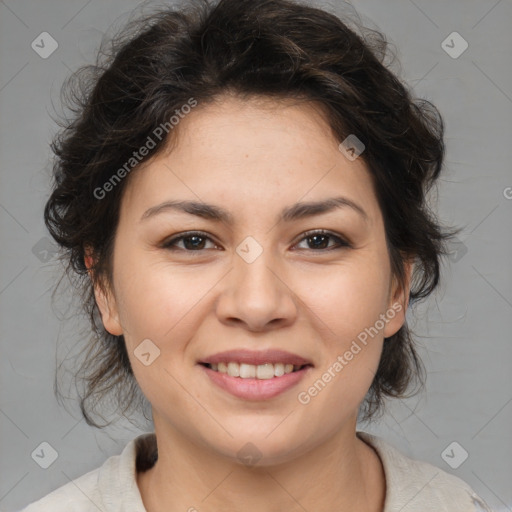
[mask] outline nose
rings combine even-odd
[[[216,313],[220,321],[230,325],[241,324],[251,331],[263,331],[291,325],[296,320],[298,299],[293,290],[293,284],[279,262],[267,255],[270,251],[264,251],[257,259],[249,263],[237,254],[233,257],[233,267],[223,281],[223,288],[216,304]]]

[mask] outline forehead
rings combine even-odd
[[[345,195],[365,206],[369,214],[378,215],[376,199],[370,174],[362,158],[351,161],[338,150],[339,142],[327,122],[323,111],[314,103],[259,98],[246,100],[234,97],[223,97],[215,102],[199,106],[182,118],[173,131],[168,148],[135,172],[131,177],[124,202],[138,209],[151,207],[157,202],[175,198],[201,200],[209,203],[222,204],[228,202],[233,206],[266,208],[270,204],[278,204],[317,200],[336,195]]]

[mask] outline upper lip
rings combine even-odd
[[[254,365],[262,365],[266,363],[276,363],[291,364],[300,366],[307,365],[313,365],[310,361],[300,356],[283,350],[273,349],[258,351],[253,351],[245,349],[235,349],[227,351],[220,352],[205,358],[199,361],[200,363],[213,364],[232,362],[244,363]]]

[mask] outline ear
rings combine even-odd
[[[108,283],[103,282],[101,284],[98,280],[94,279],[94,272],[93,267],[96,261],[93,251],[89,248],[85,248],[84,262],[94,287],[94,293],[97,305],[101,315],[103,325],[110,334],[119,336],[124,333],[120,323],[116,301]]]
[[[404,286],[401,287],[394,275],[392,280],[388,304],[388,308],[385,314],[388,320],[384,329],[384,337],[387,338],[395,334],[402,326],[405,322],[405,318],[408,305],[411,280],[414,267],[414,258],[409,258],[404,261],[405,281]]]

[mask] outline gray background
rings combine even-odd
[[[443,270],[444,282],[438,291],[413,312],[408,311],[408,319],[417,332],[428,373],[427,391],[413,398],[393,403],[380,424],[360,427],[382,436],[410,457],[425,460],[466,480],[497,511],[512,511],[512,387],[510,379],[512,363],[512,187],[512,85],[510,53],[512,49],[512,2],[508,0],[386,0],[353,1],[366,25],[382,30],[396,47],[402,66],[402,76],[414,89],[415,94],[435,102],[446,120],[447,157],[444,176],[439,186],[438,211],[446,223],[466,226]],[[100,465],[110,455],[119,453],[127,441],[143,430],[125,421],[103,431],[86,426],[72,400],[66,411],[52,394],[57,352],[59,362],[81,338],[79,321],[60,321],[51,304],[51,291],[60,273],[42,221],[42,210],[49,188],[49,142],[57,129],[50,116],[58,106],[60,85],[66,76],[79,65],[92,62],[102,35],[114,21],[120,26],[138,2],[87,0],[50,1],[0,0],[0,252],[0,322],[1,344],[0,372],[0,509],[10,511],[21,507]],[[45,30],[59,43],[56,51],[44,60],[30,45]],[[48,469],[41,468],[30,455],[43,442],[48,442],[59,455]],[[440,45],[455,30],[470,44],[466,51],[454,59]],[[453,441],[458,443],[448,459],[441,454]],[[461,48],[460,41],[447,39],[454,52]],[[464,449],[470,456],[456,468],[449,467],[461,461]],[[68,300],[60,297],[59,312]]]

